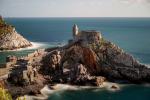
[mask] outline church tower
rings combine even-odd
[[[72,32],[73,30],[73,39],[76,40],[77,38],[78,32],[79,34],[79,29],[77,25],[75,24],[74,24],[73,28]]]

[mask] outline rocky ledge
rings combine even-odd
[[[69,43],[62,47],[58,47],[35,51],[34,53],[28,55],[28,57],[15,59],[12,70],[8,76],[7,86],[13,96],[28,94],[38,94],[40,90],[44,85],[48,84],[53,85],[51,84],[61,83],[77,85],[101,86],[105,80],[106,81],[118,82],[139,83],[150,82],[150,69],[146,66],[141,64],[132,56],[123,51],[123,50],[114,44],[108,41],[103,38],[100,32],[92,30],[84,31],[79,31],[77,25],[74,25],[73,30],[73,39],[68,41]],[[7,62],[11,62],[12,60],[7,59]],[[112,86],[112,88],[117,88],[116,86]],[[12,90],[18,90],[17,91]]]
[[[6,23],[2,18],[1,16],[0,18],[0,50],[12,50],[22,48],[28,47],[32,45],[29,41],[24,38],[24,37],[17,33],[14,27]]]

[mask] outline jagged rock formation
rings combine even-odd
[[[132,55],[128,54],[114,44],[102,38],[101,33],[96,31],[90,30],[92,31],[79,31],[78,28],[74,28],[78,26],[74,26],[73,28],[77,29],[78,32],[79,33],[74,36],[77,37],[73,39],[71,43],[66,45],[67,46],[62,47],[61,58],[61,66],[60,64],[61,70],[67,68],[70,72],[73,68],[75,73],[76,72],[78,67],[76,68],[75,66],[79,64],[80,65],[81,65],[84,70],[86,74],[85,76],[92,76],[90,77],[97,76],[105,76],[107,79],[112,80],[118,80],[116,79],[122,80],[126,80],[128,81],[137,83],[138,82],[149,82],[150,80],[149,75],[150,77],[150,69],[144,65],[140,64]],[[76,73],[74,77],[78,77],[76,75]],[[67,76],[70,77],[71,79],[71,76]],[[79,74],[78,74],[79,76],[81,75]]]
[[[74,26],[74,31],[73,36],[75,36],[71,42],[62,47],[58,47],[44,50],[44,53],[39,53],[42,54],[35,59],[36,56],[31,56],[28,58],[34,58],[34,60],[30,60],[30,64],[36,68],[37,74],[36,72],[37,76],[36,78],[33,77],[34,82],[37,88],[39,80],[45,81],[46,79],[46,83],[42,81],[42,85],[40,85],[40,87],[48,83],[52,84],[57,83],[63,83],[81,85],[88,85],[101,86],[106,79],[108,81],[125,80],[129,82],[139,83],[146,82],[150,82],[150,69],[146,66],[141,64],[132,56],[123,51],[123,50],[114,44],[108,41],[107,41],[102,37],[100,32],[94,31],[93,30],[89,31],[79,31],[76,27],[78,26]],[[20,71],[16,70],[15,70],[11,72],[9,77],[12,77],[10,82],[17,80],[22,80],[23,77],[20,77],[16,79],[13,77],[16,77],[16,74],[12,74],[17,72],[17,76],[19,76],[23,75],[23,72],[18,73]],[[18,81],[22,83],[26,81],[28,79],[23,79],[24,81]],[[25,69],[27,69],[29,65],[25,65]],[[28,92],[30,91],[26,91],[26,92],[21,94],[29,93]],[[34,63],[40,63],[38,66]],[[32,67],[30,72],[34,71]],[[112,86],[112,88],[117,88],[116,86]],[[28,87],[31,84],[27,84]],[[14,84],[14,85],[18,85],[18,84]]]
[[[101,66],[101,70],[100,74],[103,75],[108,78],[111,79],[115,80],[118,79],[126,80],[137,83],[138,82],[149,82],[150,80],[149,76],[150,74],[150,69],[144,65],[141,64],[132,56],[126,53],[121,49],[117,46],[110,42],[106,41],[104,41],[101,45],[100,47],[96,47],[94,51],[95,51],[99,59],[99,65]]]
[[[11,50],[15,49],[28,47],[32,45],[29,41],[24,38],[24,37],[17,33],[14,27],[8,24],[6,24],[6,23],[2,18],[1,16],[0,21],[0,50]]]

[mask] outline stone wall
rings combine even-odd
[[[83,31],[79,32],[78,37],[78,39],[82,40],[90,44],[92,43],[99,44],[100,40],[102,37],[100,32],[94,30],[90,30],[88,31]]]

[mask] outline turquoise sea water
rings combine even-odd
[[[131,54],[138,59],[141,63],[150,64],[150,18],[5,18],[6,21],[11,24],[15,26],[17,31],[29,40],[33,42],[36,42],[42,44],[41,48],[50,47],[58,45],[61,43],[66,43],[68,39],[72,38],[72,28],[73,24],[77,24],[81,30],[87,30],[85,29],[92,30],[97,30],[101,31],[104,38],[113,42],[118,45],[122,48],[127,52]],[[125,87],[120,91],[116,92],[112,92],[105,90],[94,91],[94,90],[69,91],[58,93],[52,95],[49,100],[82,100],[84,99],[89,100],[93,99],[94,100],[125,100],[129,99],[142,100],[150,100],[150,87],[140,86],[136,85],[132,85],[130,86]],[[33,49],[29,49],[18,51],[4,52],[0,52],[0,63],[4,63],[5,61],[5,57],[8,55],[15,55],[19,56],[26,55],[31,52],[33,52],[35,48]]]
[[[105,89],[96,89],[98,90],[92,89],[85,90],[71,91],[59,92],[55,93],[49,97],[49,100],[150,100],[150,87],[145,86],[131,85],[129,86],[127,86],[122,89],[123,90],[112,92],[113,91],[109,91]]]

